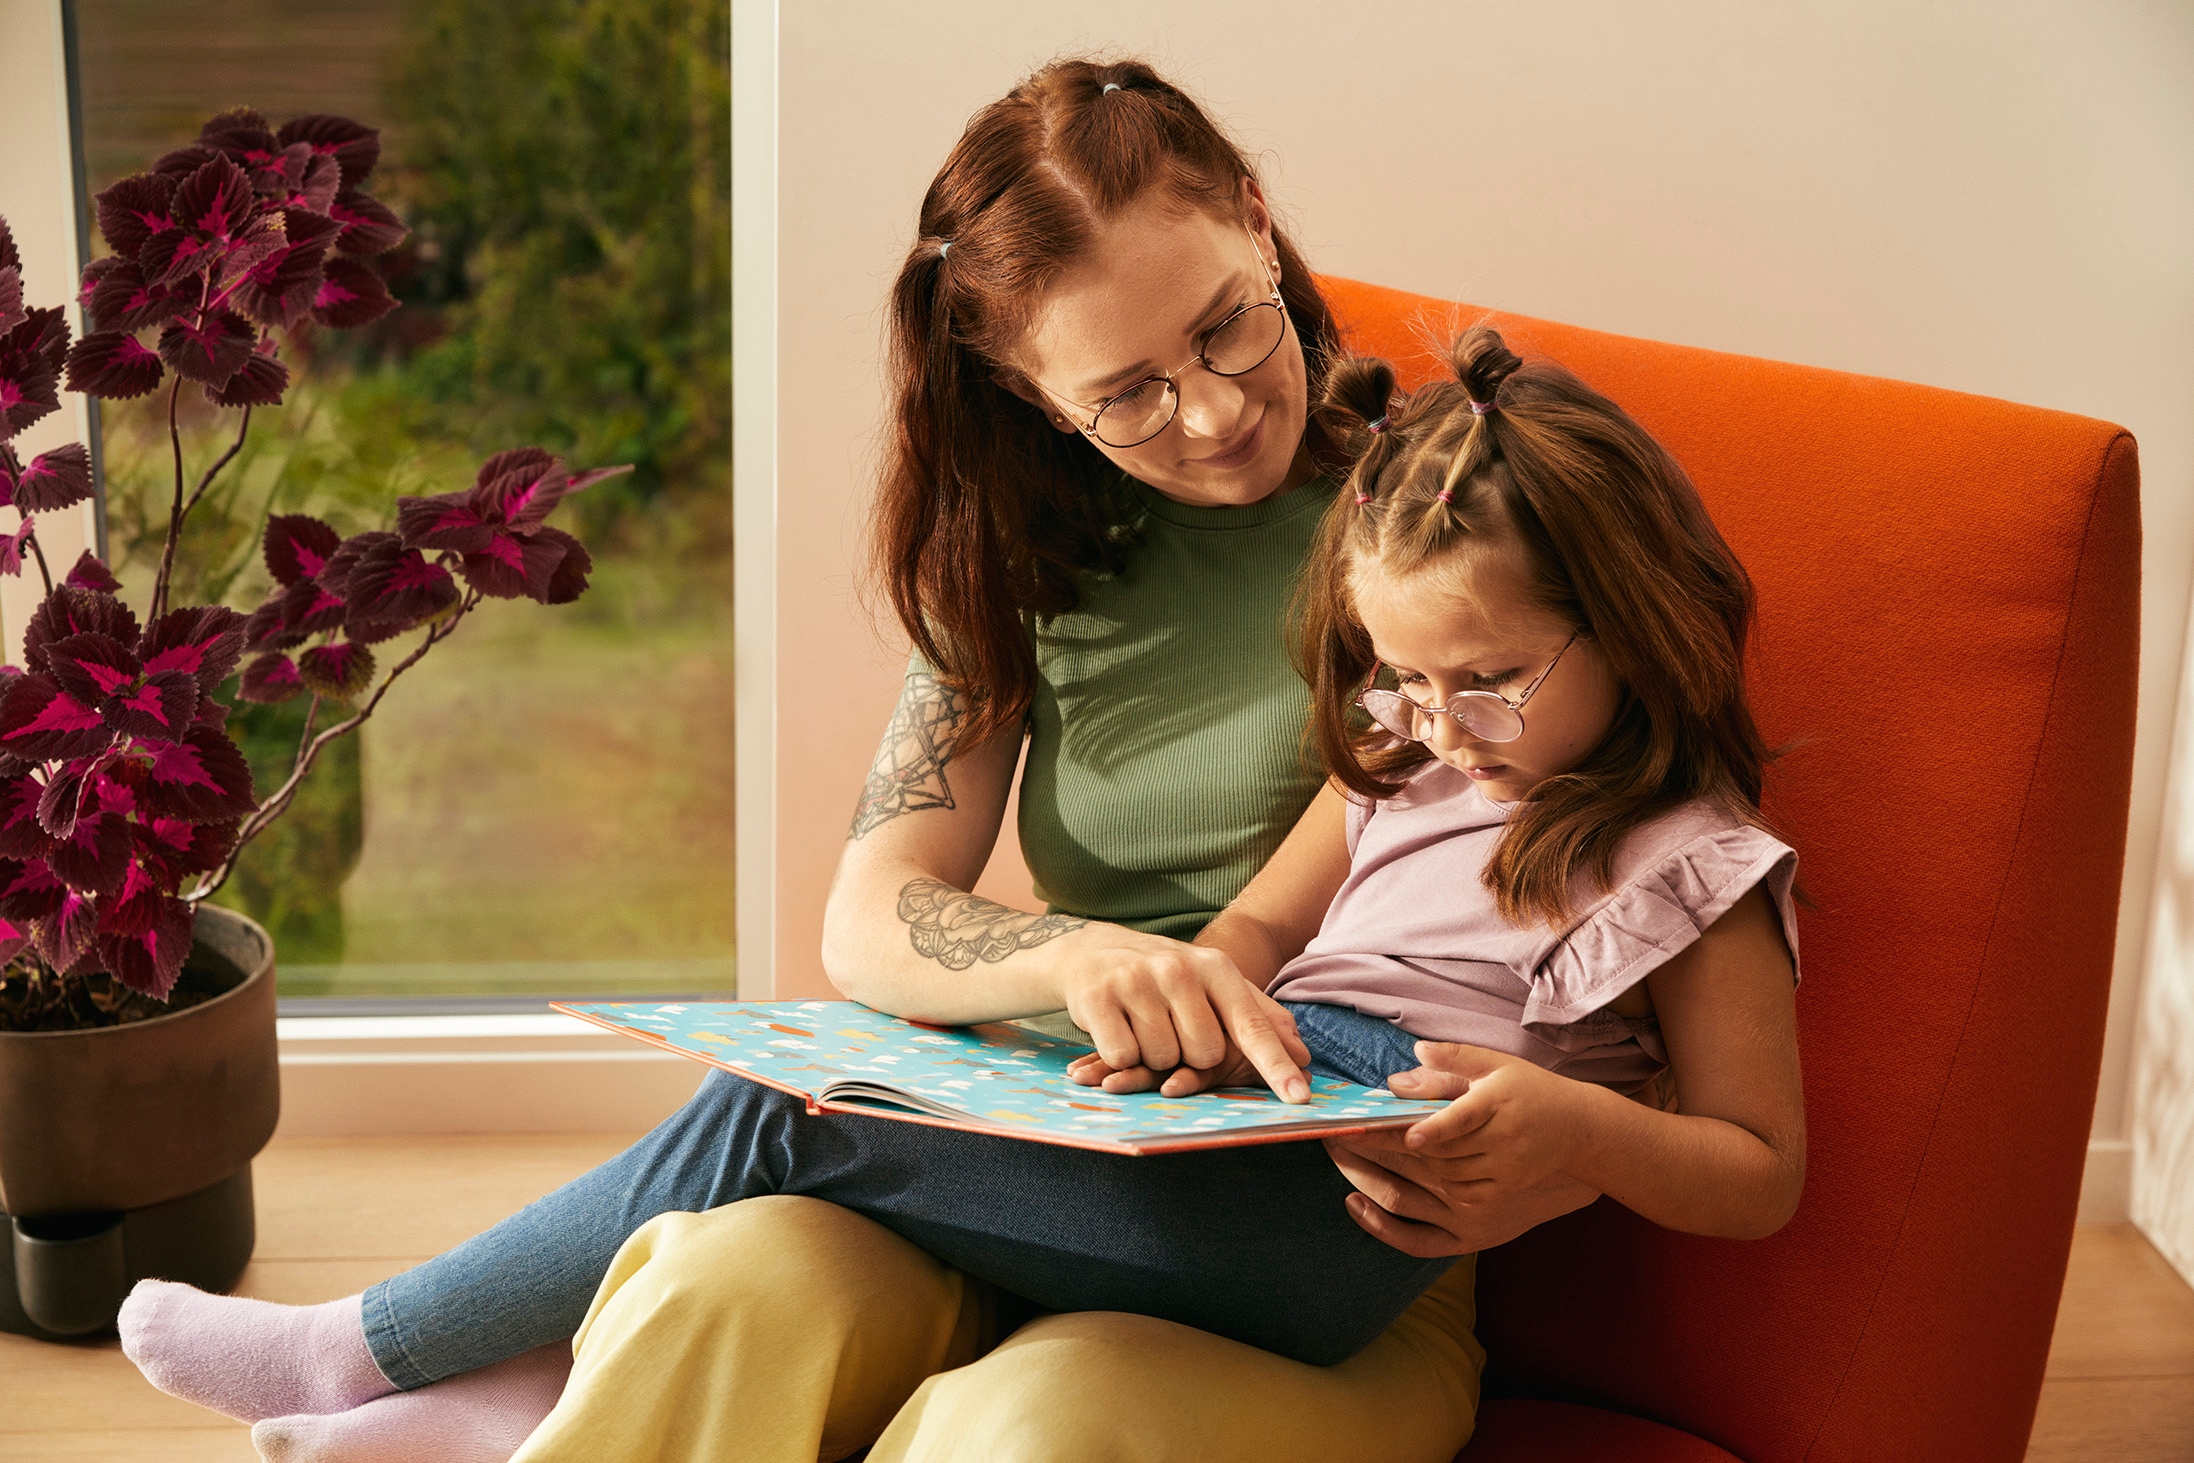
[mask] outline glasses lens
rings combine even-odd
[[[1173,414],[1174,393],[1169,382],[1153,377],[1108,402],[1095,420],[1094,429],[1098,439],[1108,445],[1120,448],[1136,446],[1156,435],[1169,423]]]
[[[1360,704],[1382,728],[1405,740],[1420,741],[1425,739],[1428,731],[1422,724],[1431,720],[1416,703],[1396,692],[1384,690],[1367,690],[1360,699]]]
[[[1208,369],[1218,375],[1233,376],[1245,374],[1263,363],[1276,349],[1284,333],[1285,319],[1279,305],[1267,303],[1248,308],[1233,316],[1207,339],[1203,360]]]
[[[1522,715],[1497,697],[1481,692],[1462,692],[1449,699],[1448,708],[1471,734],[1481,740],[1491,742],[1506,742],[1515,740],[1523,733]]]

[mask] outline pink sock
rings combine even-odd
[[[570,1343],[557,1343],[411,1391],[396,1393],[334,1415],[293,1415],[261,1421],[252,1429],[252,1441],[264,1463],[506,1463],[556,1405],[572,1366]]]
[[[360,1295],[311,1306],[284,1306],[252,1299],[208,1294],[185,1285],[149,1279],[136,1284],[117,1317],[124,1353],[156,1388],[247,1423],[296,1413],[338,1413],[395,1390],[375,1364],[363,1333]]]

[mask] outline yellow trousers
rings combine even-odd
[[[1450,1463],[1473,1426],[1484,1354],[1473,1336],[1472,1261],[1464,1259],[1363,1352],[1332,1368],[1312,1367],[1173,1323],[1118,1312],[1043,1315],[999,1343],[994,1292],[878,1224],[830,1203],[790,1196],[752,1199],[702,1214],[664,1214],[643,1227],[620,1250],[574,1343],[575,1366],[561,1401],[512,1463],[830,1463],[872,1445],[867,1463],[1252,1463],[1374,1458],[1386,1463]]]

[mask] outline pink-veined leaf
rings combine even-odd
[[[281,210],[286,244],[249,268],[234,297],[235,303],[251,317],[267,324],[290,326],[310,308],[320,286],[326,251],[342,227],[333,220],[299,207]]]
[[[0,267],[0,332],[11,331],[28,318],[24,307],[20,268],[10,265]]]
[[[161,888],[163,868],[133,860],[127,866],[119,885],[99,902],[98,932],[102,935],[123,935],[140,934],[152,929],[158,918],[161,896],[174,891]]]
[[[244,630],[246,650],[255,651],[285,650],[303,643],[309,636],[285,630],[282,625],[283,596],[287,591],[278,589],[246,619]]]
[[[58,837],[44,860],[56,876],[73,889],[103,897],[118,891],[131,865],[132,841],[127,820],[111,814],[95,813],[79,818],[69,836]]]
[[[135,685],[143,667],[133,650],[105,632],[91,631],[53,639],[45,645],[46,670],[67,694],[87,706],[96,706],[108,697]]]
[[[91,461],[84,445],[71,443],[45,452],[35,458],[17,475],[13,490],[13,505],[25,513],[52,511],[82,502],[92,495]]]
[[[307,649],[298,656],[298,674],[307,689],[332,700],[350,701],[372,681],[375,669],[374,656],[365,646],[351,641]]]
[[[4,216],[0,216],[0,268],[21,268],[21,260],[19,249]]]
[[[149,865],[148,872],[171,886],[192,873],[209,872],[216,868],[234,846],[240,820],[232,819],[195,823],[177,819],[155,818],[131,825],[141,859]]]
[[[198,140],[243,165],[265,160],[277,152],[281,145],[264,115],[251,107],[235,107],[218,114],[203,124]]]
[[[91,550],[85,549],[71,568],[64,582],[70,586],[111,595],[118,593],[122,585],[105,565]]]
[[[209,160],[178,185],[169,207],[176,226],[203,240],[211,248],[224,249],[240,241],[258,219],[261,207],[246,173],[230,158],[222,156]]]
[[[35,520],[25,516],[12,533],[0,537],[0,575],[19,576],[24,568],[24,550],[35,530]]]
[[[33,672],[10,683],[0,701],[0,748],[18,757],[41,760],[87,756],[99,752],[112,743],[113,733],[94,707],[86,706],[65,694],[51,676]]]
[[[328,210],[329,216],[345,225],[336,247],[341,254],[361,257],[381,254],[393,248],[405,238],[409,231],[389,208],[378,200],[353,188],[347,188],[339,194]]]
[[[544,526],[536,537],[562,543],[565,555],[558,562],[542,594],[537,597],[545,604],[556,605],[573,602],[587,590],[592,566],[590,554],[578,538],[551,526]]]
[[[55,842],[70,838],[83,815],[98,813],[95,778],[102,758],[86,757],[63,764],[50,774],[41,793],[37,808],[37,817],[41,829]]]
[[[368,265],[353,258],[337,257],[324,261],[322,282],[313,299],[311,314],[318,323],[330,329],[351,329],[379,318],[396,308],[396,303],[378,274]]]
[[[34,610],[24,635],[24,662],[32,672],[48,670],[44,647],[64,637],[89,632],[99,632],[124,645],[134,645],[141,634],[134,614],[114,594],[62,584]]]
[[[202,695],[194,721],[196,725],[218,729],[224,728],[232,707],[210,694]]]
[[[211,386],[204,388],[208,399],[218,407],[279,406],[289,383],[289,370],[268,348],[253,353],[225,386],[218,389]]]
[[[348,607],[345,632],[357,641],[383,640],[455,606],[461,595],[450,573],[415,549],[406,548],[395,535],[387,535],[361,555],[347,577],[344,594]],[[377,633],[358,634],[360,626]]]
[[[59,909],[67,895],[67,888],[53,873],[40,855],[26,858],[0,858],[0,916],[19,923],[47,918]]]
[[[38,350],[0,346],[0,442],[7,442],[25,428],[58,409],[58,372],[48,359]]]
[[[318,574],[320,584],[332,593],[349,600],[349,576],[361,559],[378,545],[385,543],[401,544],[400,536],[393,532],[376,530],[359,533],[341,541]]]
[[[100,193],[96,199],[98,226],[110,249],[118,256],[134,258],[154,233],[173,227],[170,209],[176,183],[175,177],[150,172],[125,178]]]
[[[120,734],[143,739],[174,741],[184,737],[196,724],[196,711],[201,694],[196,677],[187,671],[168,671],[145,675],[140,683],[108,697],[99,707],[104,720]]]
[[[91,950],[96,931],[96,906],[89,897],[73,889],[65,888],[55,912],[33,922],[33,943],[39,954],[54,970],[66,973],[74,970]]]
[[[161,286],[174,286],[201,277],[218,256],[216,251],[207,241],[188,230],[178,227],[169,227],[154,233],[134,257],[147,282]]]
[[[31,944],[28,922],[20,925],[0,918],[0,965],[12,960]]]
[[[169,894],[159,895],[158,913],[150,929],[138,935],[101,935],[97,942],[98,955],[109,972],[126,986],[159,1001],[166,1001],[192,948],[195,919],[190,905]]]
[[[308,635],[338,628],[346,615],[343,601],[312,580],[305,580],[282,591],[282,626],[286,633]]]
[[[146,628],[136,648],[146,673],[181,672],[193,675],[201,689],[209,695],[234,672],[243,652],[245,616],[225,606],[202,606],[171,611]]]
[[[176,185],[193,174],[206,163],[222,155],[216,149],[201,142],[194,142],[164,154],[156,160],[151,171],[155,175],[167,178]]]
[[[468,553],[483,550],[494,536],[494,530],[481,516],[467,491],[423,497],[398,497],[398,531],[406,545],[416,548]]]
[[[521,538],[500,533],[483,552],[464,554],[460,568],[468,584],[482,595],[503,598],[527,597],[545,598],[554,574],[566,552],[565,544],[544,534]]]
[[[165,369],[160,357],[129,334],[117,331],[88,334],[78,341],[67,358],[67,389],[105,399],[131,399],[148,394],[159,384]]]
[[[179,319],[168,325],[159,338],[159,356],[182,377],[213,387],[224,386],[250,359],[258,336],[254,326],[234,311],[220,310],[208,316]]]
[[[260,704],[278,704],[304,692],[305,687],[294,664],[287,655],[275,652],[258,655],[245,667],[237,694],[240,699]]]
[[[153,743],[141,749],[150,755],[149,772],[139,792],[140,803],[150,814],[198,822],[240,817],[256,808],[251,775],[242,753],[222,730],[194,726],[179,743]]]
[[[44,793],[43,784],[27,773],[21,773],[0,784],[0,857],[15,859],[41,859],[53,840],[39,822],[38,809]]]
[[[378,131],[346,117],[328,114],[307,114],[293,118],[283,124],[276,134],[277,141],[285,146],[300,141],[309,143],[316,154],[333,157],[339,166],[343,186],[347,189],[357,188],[374,169],[380,154]]]
[[[92,330],[130,332],[165,323],[195,304],[191,291],[149,284],[134,260],[115,256],[95,263],[98,272],[86,304]]]
[[[25,310],[23,319],[0,335],[0,350],[28,350],[37,355],[57,372],[64,366],[69,346],[70,330],[63,307],[55,306]]]
[[[278,583],[286,588],[319,578],[342,541],[336,529],[311,515],[289,514],[269,517],[263,536],[263,557],[269,572]]]

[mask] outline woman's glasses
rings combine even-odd
[[[1518,739],[1524,731],[1523,708],[1581,632],[1574,631],[1556,655],[1514,702],[1490,691],[1462,691],[1448,698],[1444,706],[1426,706],[1398,691],[1366,687],[1356,701],[1382,728],[1406,740],[1422,742],[1431,739],[1436,716],[1450,716],[1470,735],[1487,742],[1509,742]],[[1380,666],[1374,665],[1371,679],[1376,679]]]
[[[1144,444],[1165,430],[1178,410],[1179,391],[1173,379],[1199,363],[1215,375],[1236,377],[1254,370],[1270,358],[1284,337],[1287,323],[1283,299],[1253,233],[1250,240],[1268,280],[1270,299],[1239,307],[1205,334],[1200,353],[1173,371],[1147,377],[1106,400],[1087,424],[1076,423],[1086,435],[1107,446],[1122,450]]]

